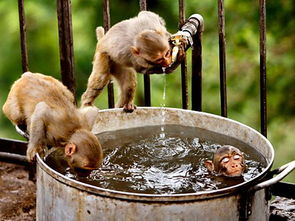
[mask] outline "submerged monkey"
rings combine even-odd
[[[13,84],[3,107],[3,112],[14,125],[21,126],[25,125],[29,136],[29,140],[27,152],[27,160],[33,161],[37,152],[41,153],[46,146],[60,147],[64,147],[64,153],[69,164],[72,168],[89,169],[89,170],[98,168],[101,164],[103,155],[101,145],[97,137],[90,131],[92,126],[96,109],[86,109],[78,110],[74,104],[74,97],[70,91],[60,82],[52,77],[36,73],[26,72]]]
[[[230,145],[225,145],[221,147],[214,153],[213,160],[213,161],[209,160],[205,161],[204,164],[207,169],[211,172],[215,172],[219,175],[221,175],[229,177],[237,177],[242,176],[246,169],[244,154],[243,152],[242,152],[237,148]]]
[[[131,112],[136,108],[133,102],[136,86],[136,72],[146,73],[154,67],[168,67],[172,62],[172,54],[169,42],[170,33],[166,30],[164,20],[155,13],[147,11],[142,11],[136,17],[126,20],[120,22],[115,25],[104,35],[104,31],[102,27],[97,28],[97,35],[98,41],[94,58],[92,72],[88,80],[87,89],[82,96],[81,101],[82,107],[93,105],[94,100],[101,92],[112,77],[118,82],[120,90],[120,98],[115,107],[122,107],[126,112]]]

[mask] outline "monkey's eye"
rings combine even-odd
[[[239,155],[234,155],[233,158],[235,160],[239,160],[241,156]]]
[[[163,62],[164,58],[160,58],[154,61],[153,62],[157,64],[159,64]]]
[[[229,158],[228,157],[224,157],[221,161],[221,162],[225,163],[229,162]]]

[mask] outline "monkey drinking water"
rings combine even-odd
[[[74,97],[70,91],[60,82],[52,77],[41,74],[26,72],[13,84],[3,108],[3,113],[11,120],[14,125],[26,125],[27,131],[29,135],[29,140],[27,152],[27,157],[29,161],[33,161],[36,153],[41,153],[45,146],[64,147],[64,153],[69,164],[72,168],[91,169],[97,168],[101,165],[102,159],[102,150],[100,142],[95,135],[90,132],[93,120],[88,115],[92,115],[93,111],[85,110],[81,111],[76,108],[74,104]]]
[[[207,169],[211,172],[215,172],[215,173],[229,177],[236,177],[241,176],[246,169],[244,154],[240,150],[235,147],[229,145],[225,145],[223,146],[217,150],[213,157],[213,161],[209,160],[205,161],[204,163]]]
[[[125,111],[132,112],[135,108],[133,102],[136,86],[136,71],[143,73],[147,70],[155,66],[167,67],[172,63],[171,52],[171,48],[169,44],[169,40],[170,34],[166,31],[164,20],[155,13],[147,11],[142,11],[136,17],[126,20],[120,22],[115,25],[104,35],[104,31],[100,26],[97,30],[97,35],[98,41],[94,58],[92,72],[88,80],[87,90],[82,96],[82,106],[91,106],[96,98],[112,77],[118,82],[120,89],[120,98],[116,106],[123,107]]]

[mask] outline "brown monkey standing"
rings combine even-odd
[[[45,146],[64,147],[65,156],[70,166],[74,168],[91,169],[97,168],[101,165],[103,155],[101,145],[99,141],[95,135],[90,132],[93,120],[86,115],[93,115],[93,110],[85,110],[81,111],[76,108],[74,104],[74,97],[70,91],[60,82],[52,77],[36,73],[26,72],[13,84],[3,108],[4,114],[11,120],[14,125],[26,125],[29,136],[29,140],[27,152],[27,159],[33,162],[36,152],[40,153]]]
[[[136,71],[144,74],[146,70],[156,66],[168,67],[172,63],[169,41],[170,34],[166,30],[164,20],[155,13],[147,11],[142,11],[136,17],[126,20],[120,22],[115,25],[104,35],[104,31],[102,27],[97,28],[97,37],[99,41],[97,45],[93,63],[93,69],[88,81],[87,89],[82,96],[82,107],[91,106],[96,98],[112,77],[118,82],[120,90],[120,98],[115,107],[122,107],[126,112],[131,112],[136,108],[133,102],[136,86]]]

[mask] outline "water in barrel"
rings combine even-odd
[[[104,151],[104,159],[102,167],[93,171],[86,176],[81,176],[67,166],[66,162],[62,158],[63,153],[56,151],[48,155],[45,160],[49,166],[68,177],[93,185],[100,187],[119,191],[152,194],[168,194],[191,193],[202,191],[214,190],[238,184],[245,181],[252,179],[263,171],[266,165],[265,159],[253,148],[243,143],[237,139],[228,137],[198,128],[175,125],[165,125],[163,131],[163,125],[129,129],[101,133],[97,135],[101,141]],[[242,177],[234,178],[229,178],[210,174],[204,166],[204,161],[212,158],[213,154],[220,145],[229,144],[235,146],[245,153],[247,170]]]

